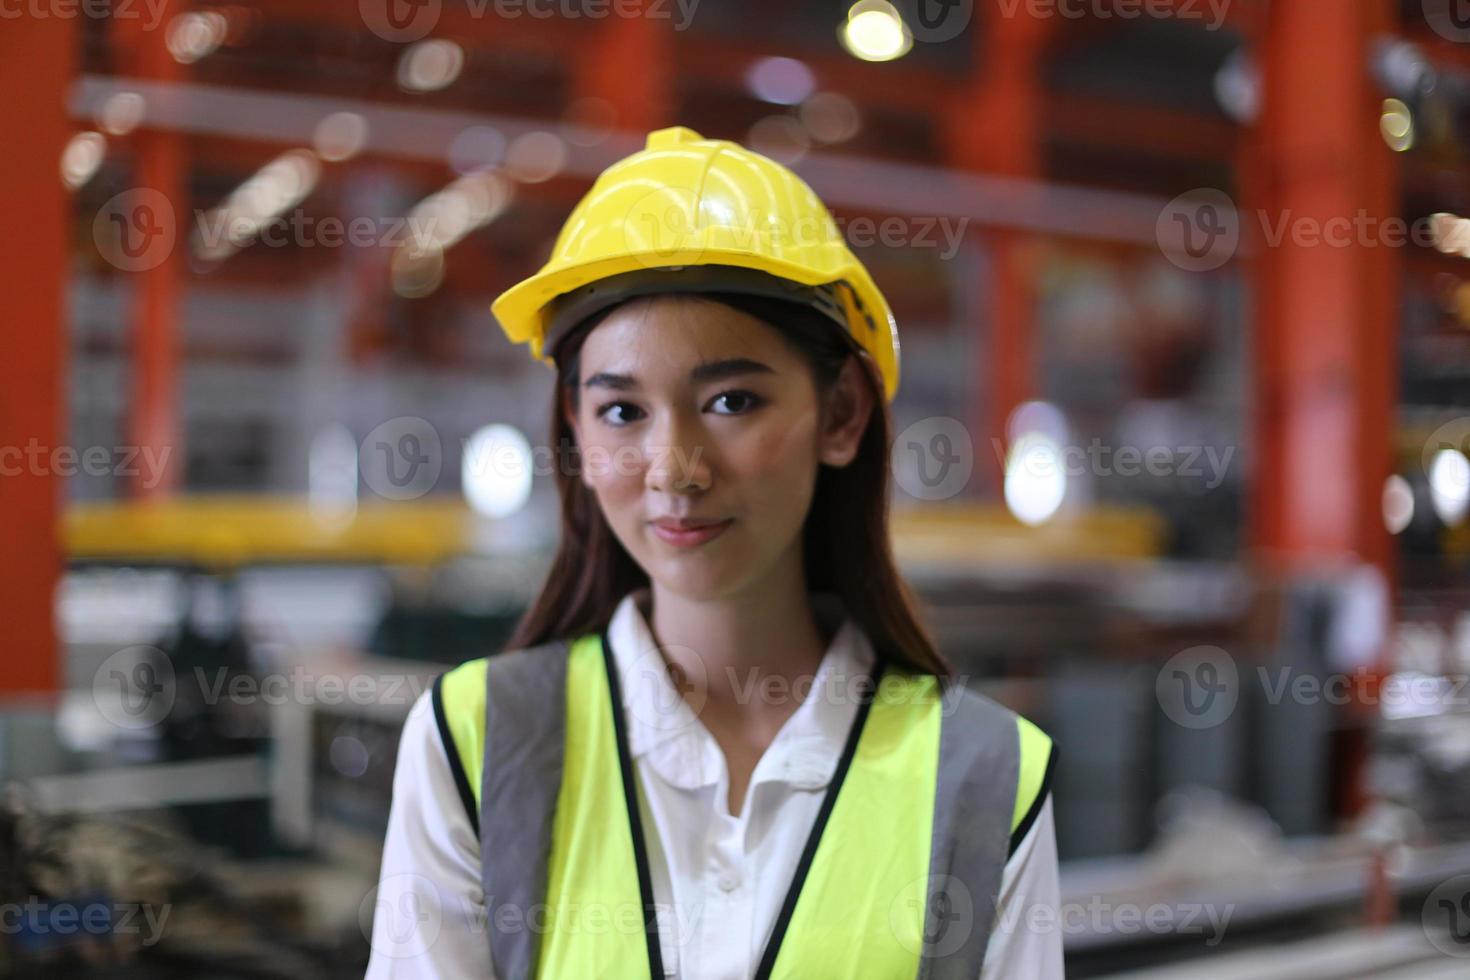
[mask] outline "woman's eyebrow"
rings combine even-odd
[[[776,374],[775,369],[764,363],[747,358],[730,358],[698,364],[690,373],[690,378],[698,384],[752,373]],[[638,381],[631,375],[608,372],[595,372],[582,383],[584,388],[600,387],[621,390],[632,390],[639,387]]]

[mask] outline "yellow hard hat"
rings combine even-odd
[[[605,169],[563,225],[549,260],[536,274],[505,291],[492,304],[493,313],[512,342],[529,344],[533,357],[551,365],[549,351],[562,330],[614,301],[640,294],[724,290],[774,296],[810,304],[826,313],[872,356],[882,375],[887,401],[896,395],[899,376],[899,341],[892,311],[868,272],[847,245],[827,208],[804,181],[783,165],[730,141],[707,139],[687,127],[670,127],[649,133],[646,147]]]

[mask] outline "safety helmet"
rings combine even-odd
[[[896,394],[899,376],[899,342],[892,310],[864,266],[848,247],[829,211],[807,184],[785,166],[730,141],[706,139],[692,129],[676,126],[649,133],[646,148],[607,167],[572,212],[559,233],[548,262],[534,275],[504,291],[492,304],[493,313],[512,342],[529,344],[533,357],[553,366],[549,353],[564,330],[599,310],[629,297],[656,293],[725,291],[777,297],[809,305],[824,313],[877,363],[889,402]]]

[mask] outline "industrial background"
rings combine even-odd
[[[0,974],[141,977],[361,976],[399,728],[415,696],[445,667],[498,649],[538,585],[558,530],[554,487],[543,466],[552,374],[506,340],[488,310],[492,297],[542,264],[563,218],[600,170],[668,124],[739,141],[788,164],[812,184],[893,304],[904,350],[892,456],[895,548],[945,653],[976,687],[1035,719],[1063,749],[1054,787],[1064,906],[1060,909],[1070,977],[1452,977],[1470,971],[1470,217],[1470,12],[1457,0],[984,0],[971,4],[746,0],[273,0],[225,5],[164,0],[0,0],[0,326],[6,338],[0,400],[0,614],[6,640],[0,695]]]

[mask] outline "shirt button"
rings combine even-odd
[[[736,889],[739,885],[739,880],[732,875],[722,875],[718,880],[718,885],[720,889],[726,892],[730,892]]]

